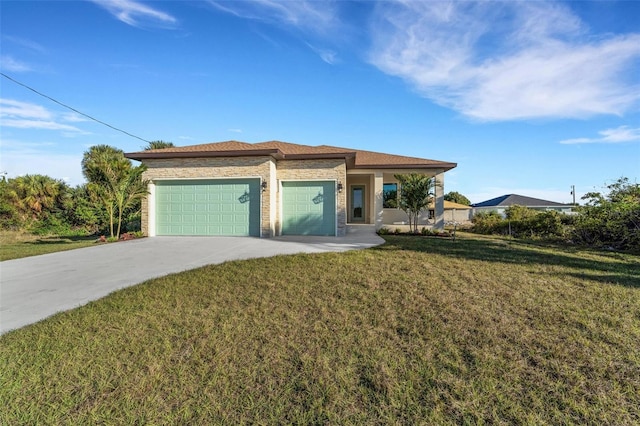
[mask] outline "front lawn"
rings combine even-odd
[[[288,256],[232,262],[159,278],[118,292],[96,302],[0,337],[0,424],[147,424],[308,424],[639,424],[640,412],[640,259],[631,255],[552,248],[487,237],[466,235],[457,241],[387,235],[385,246],[362,251]]]
[[[14,231],[0,231],[0,261],[15,259],[32,256],[79,248],[90,246],[95,243],[96,237],[78,236],[40,236]]]

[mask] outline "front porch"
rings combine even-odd
[[[428,174],[421,170],[408,170],[348,170],[346,182],[343,189],[346,193],[347,209],[347,224],[349,230],[349,225],[369,225],[374,226],[376,231],[384,227],[394,230],[407,231],[409,227],[407,214],[399,208],[390,205],[389,198],[394,190],[399,190],[399,184],[394,175],[398,174],[419,173],[433,177],[440,183],[435,188],[435,204],[433,210],[426,210],[419,216],[418,227],[422,227],[440,229],[444,229],[444,171],[437,170]]]

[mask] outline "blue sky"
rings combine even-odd
[[[623,176],[638,182],[640,165],[640,1],[575,2],[315,1],[0,1],[1,32],[1,72],[69,106],[145,140],[166,140],[180,146],[229,140],[252,142],[275,140],[311,145],[326,144],[455,162],[459,166],[445,175],[445,192],[459,191],[476,203],[508,192],[571,203],[570,186],[575,185],[578,198]],[[83,182],[80,167],[81,156],[91,145],[108,144],[128,152],[140,150],[146,143],[90,120],[0,76],[1,170],[9,177],[40,172],[75,185]]]

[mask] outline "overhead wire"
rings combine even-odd
[[[47,99],[68,109],[93,121],[98,123],[129,136],[140,140],[147,143],[150,143],[150,141],[140,137],[95,118],[74,108],[59,101],[17,80],[9,76],[4,73],[0,72],[0,76],[1,75],[14,83],[19,85]]]

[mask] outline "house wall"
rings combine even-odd
[[[444,217],[445,223],[450,222],[466,223],[470,222],[472,209],[444,209]]]
[[[345,159],[314,159],[312,160],[281,160],[276,163],[277,178],[279,182],[284,181],[294,181],[333,180],[337,183],[340,182],[344,185],[344,189],[340,192],[336,191],[337,199],[336,207],[337,225],[336,227],[338,236],[344,236],[346,232],[346,217],[347,211],[346,204],[348,188],[346,186],[347,180]],[[275,220],[275,226],[277,230],[281,230],[281,213],[282,209],[278,208]],[[281,201],[280,192],[278,192],[276,199],[279,207]],[[281,186],[278,184],[278,191]]]
[[[142,178],[151,180],[149,191],[151,195],[155,193],[155,186],[154,181],[162,179],[170,180],[189,179],[244,178],[260,178],[268,183],[266,190],[262,193],[261,212],[261,235],[266,238],[274,235],[273,199],[272,192],[276,190],[273,161],[270,156],[257,157],[202,158],[147,159],[142,162],[148,167]],[[150,218],[150,211],[153,215],[153,208],[154,199],[152,195],[146,197],[142,204],[141,220],[142,232],[148,236],[154,232],[153,226],[153,218]]]
[[[423,170],[399,170],[383,174],[383,184],[390,183],[398,183],[397,179],[393,176],[396,174],[403,174],[416,173],[425,174],[435,178],[442,185],[435,188],[435,206],[435,217],[430,219],[428,209],[426,209],[418,216],[418,227],[437,228],[443,228],[445,220],[443,203],[444,181],[444,173],[438,170],[431,172],[426,172]],[[409,231],[409,219],[407,214],[402,210],[398,208],[383,208],[381,225],[393,231],[397,229],[401,231]]]

